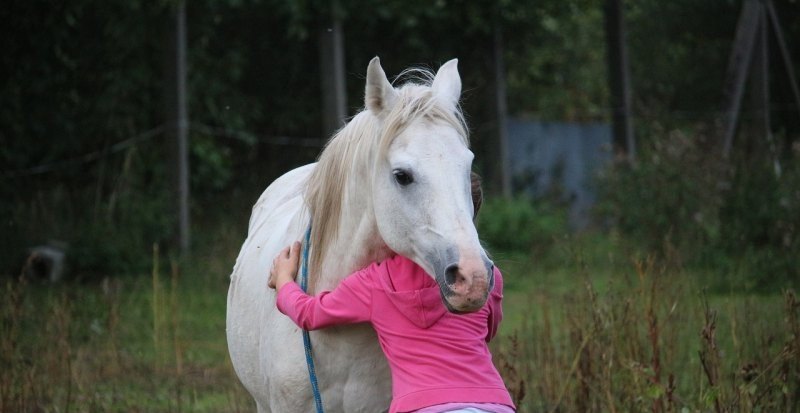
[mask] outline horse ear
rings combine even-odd
[[[455,106],[458,104],[461,92],[461,79],[457,69],[458,59],[452,59],[440,67],[434,79],[431,87],[435,95],[444,101]]]
[[[384,71],[381,66],[379,58],[376,56],[370,62],[367,69],[365,95],[365,105],[374,115],[379,116],[385,113],[393,107],[397,100],[398,96],[397,92],[389,82]]]

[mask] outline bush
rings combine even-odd
[[[545,252],[552,246],[553,240],[566,232],[566,218],[564,213],[546,202],[537,202],[524,198],[518,198],[510,200],[498,199],[488,200],[483,206],[477,220],[477,226],[480,237],[492,249],[510,252],[532,252],[537,255]]]
[[[745,282],[751,287],[762,289],[784,280],[798,280],[800,276],[800,164],[798,160],[800,145],[795,145],[793,158],[783,163],[781,174],[776,173],[771,162],[741,162],[733,172],[731,189],[726,193],[725,202],[719,212],[721,227],[720,236],[716,246],[732,258],[744,275],[751,275]]]
[[[69,268],[72,276],[82,278],[97,278],[117,274],[137,274],[146,273],[151,267],[152,247],[154,243],[165,244],[171,235],[173,226],[171,217],[168,213],[168,204],[165,196],[154,194],[149,198],[143,195],[130,194],[126,197],[125,202],[113,216],[90,219],[81,219],[78,224],[84,227],[68,239],[70,246],[68,253]]]
[[[708,155],[705,140],[679,131],[673,131],[662,138],[654,140],[651,145],[641,148],[638,162],[632,165],[621,163],[614,164],[602,177],[599,212],[620,230],[648,249],[659,250],[668,245],[684,252],[696,251],[698,247],[714,241],[720,232],[717,214],[722,202],[721,188],[723,173],[723,165],[721,160]]]
[[[632,165],[620,163],[612,166],[601,178],[601,201],[597,211],[609,222],[648,251],[664,257],[677,258],[683,264],[711,268],[720,275],[719,284],[729,286],[732,281],[748,288],[762,288],[777,285],[797,278],[800,272],[800,164],[797,159],[800,149],[795,148],[795,154],[782,162],[782,173],[776,174],[768,154],[756,151],[735,156],[728,160],[723,159],[711,138],[695,132],[671,131],[643,144],[638,161]],[[730,274],[738,274],[739,280]]]

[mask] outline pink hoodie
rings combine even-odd
[[[499,374],[493,364],[487,344],[495,335],[502,316],[502,275],[494,268],[495,285],[484,307],[477,312],[459,315],[448,312],[443,304],[437,283],[420,267],[407,258],[398,255],[380,263],[376,263],[345,278],[334,291],[321,293],[313,297],[304,293],[296,283],[288,283],[278,292],[277,307],[303,329],[312,330],[340,324],[370,322],[378,334],[379,342],[390,365],[392,374],[393,398],[389,412],[408,412],[435,405],[451,403],[490,403],[513,407],[511,398]],[[502,408],[497,411],[509,411]]]

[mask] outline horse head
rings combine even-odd
[[[472,312],[482,308],[494,284],[493,265],[480,244],[474,222],[470,175],[473,153],[469,150],[467,132],[458,104],[461,92],[461,82],[455,59],[448,62],[421,84],[412,82],[395,89],[389,82],[376,56],[369,64],[366,82],[365,107],[378,124],[381,145],[375,158],[372,192],[375,215],[380,236],[390,249],[409,258],[422,267],[438,283],[443,301],[451,312]]]

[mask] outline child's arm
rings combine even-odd
[[[280,252],[274,261],[270,276],[269,286],[278,289],[276,305],[280,311],[291,318],[297,325],[306,330],[313,330],[334,325],[355,323],[369,321],[371,313],[371,282],[370,271],[371,267],[353,274],[344,279],[340,285],[332,291],[323,292],[316,296],[309,296],[293,281],[299,267],[300,244],[296,243],[290,248],[286,248]]]
[[[486,343],[492,340],[496,334],[503,317],[502,307],[503,289],[503,281],[501,273],[497,267],[493,267],[495,284],[493,289],[490,293],[488,300],[489,309],[488,328],[488,332],[486,338]]]

